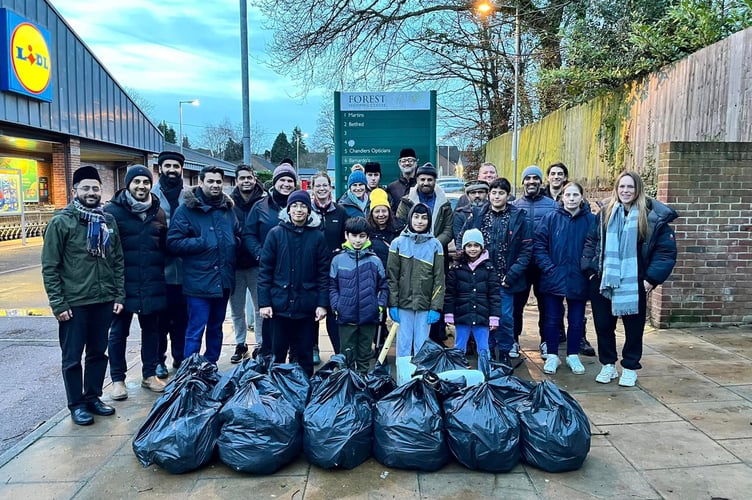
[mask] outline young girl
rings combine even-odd
[[[394,321],[400,324],[397,340],[397,352],[398,380],[405,380],[405,374],[400,370],[414,354],[418,352],[429,335],[430,325],[438,321],[444,300],[444,257],[442,245],[432,234],[431,209],[422,203],[416,203],[408,214],[408,225],[401,235],[393,240],[390,246],[387,269],[387,279],[389,287],[389,314]]]
[[[463,257],[451,265],[447,277],[447,290],[444,304],[445,320],[447,324],[456,324],[455,328],[456,334],[455,347],[465,352],[469,337],[472,333],[478,348],[478,357],[489,358],[489,328],[497,328],[499,324],[499,312],[501,308],[500,285],[499,276],[489,258],[489,253],[484,248],[484,240],[480,229],[470,229],[465,231],[462,240]]]
[[[540,288],[543,295],[545,315],[544,320],[544,340],[547,345],[548,355],[542,371],[548,374],[554,374],[561,363],[558,354],[560,327],[563,323],[564,307],[564,298],[567,302],[567,317],[568,325],[566,362],[574,374],[585,374],[585,369],[579,358],[580,344],[584,334],[585,314],[585,307],[588,296],[587,280],[580,270],[580,262],[587,234],[594,220],[589,206],[584,199],[582,186],[573,181],[565,185],[560,195],[560,206],[554,211],[547,214],[541,219],[535,234],[534,253],[535,262],[541,272]]]

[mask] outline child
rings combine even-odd
[[[463,234],[462,241],[463,257],[451,265],[447,277],[447,288],[444,309],[446,322],[450,324],[456,323],[456,332],[455,347],[465,352],[469,337],[472,333],[478,348],[478,356],[489,359],[489,328],[497,328],[499,324],[499,313],[501,308],[500,285],[499,275],[490,261],[488,251],[484,249],[484,240],[480,229],[469,229]]]
[[[431,209],[424,204],[416,203],[409,212],[407,220],[408,225],[401,235],[393,240],[390,246],[387,269],[387,276],[389,287],[389,314],[394,321],[400,324],[397,340],[397,382],[406,380],[404,369],[412,356],[418,352],[429,335],[430,325],[438,321],[444,300],[444,257],[442,245],[432,234]]]
[[[345,353],[349,361],[354,360],[358,371],[363,374],[367,373],[371,356],[371,343],[382,312],[386,306],[388,289],[384,267],[371,248],[369,237],[370,228],[367,221],[362,217],[349,218],[345,225],[345,234],[346,242],[342,245],[343,251],[333,258],[330,268],[330,304],[337,318],[339,330],[341,352]]]

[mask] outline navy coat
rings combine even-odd
[[[544,293],[580,300],[588,300],[588,279],[580,270],[580,262],[586,238],[595,218],[591,212],[589,205],[585,205],[574,217],[562,207],[543,216],[536,228],[534,248],[535,262],[541,271],[540,289]]]
[[[381,321],[379,307],[385,308],[387,304],[388,290],[385,269],[380,260],[369,246],[360,250],[356,250],[346,243],[342,252],[335,256],[330,266],[330,285],[329,292],[331,308],[337,313],[337,323],[342,324],[377,324]]]
[[[279,225],[280,219],[280,213],[285,208],[277,204],[274,199],[272,188],[266,197],[254,205],[245,221],[242,238],[245,249],[257,263],[260,259],[263,245],[268,234],[273,228]]]

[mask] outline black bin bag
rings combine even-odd
[[[520,422],[517,413],[498,399],[487,382],[477,385],[468,387],[457,394],[445,400],[443,404],[445,426],[448,445],[452,453],[459,462],[470,469],[492,472],[508,472],[518,464],[520,457]]]
[[[217,444],[220,460],[234,470],[257,474],[272,474],[298,457],[302,448],[302,430],[300,416],[294,407],[264,375],[248,371],[240,381],[240,385],[233,397],[226,402],[220,413],[221,427]]]
[[[132,446],[137,458],[145,468],[154,463],[171,473],[178,474],[194,470],[209,462],[213,457],[216,441],[219,434],[219,413],[222,403],[214,400],[210,397],[211,389],[204,381],[197,377],[189,377],[157,400],[146,420],[134,438]]]
[[[469,364],[465,355],[461,350],[453,348],[445,348],[430,340],[426,340],[418,352],[412,359],[411,363],[418,368],[438,374],[446,371],[457,370],[464,370],[468,369]]]
[[[531,393],[529,403],[518,408],[521,424],[521,449],[523,460],[527,463],[545,471],[554,473],[576,470],[581,467],[590,449],[591,433],[588,419],[580,405],[567,393],[548,381],[543,381],[536,386]]]
[[[510,375],[493,378],[487,381],[491,390],[493,391],[495,396],[511,408],[518,410],[521,406],[529,403],[532,391],[536,385],[532,382]]]
[[[266,372],[266,367],[263,362],[250,358],[244,360],[229,371],[223,374],[213,389],[212,394],[212,398],[224,403],[233,396],[240,386],[240,381],[247,372],[251,371],[262,374]]]
[[[373,418],[373,400],[362,376],[350,369],[343,369],[333,373],[320,384],[306,407],[303,420],[304,436],[304,451],[309,461],[319,467],[352,469],[367,460],[371,455],[373,436],[372,424]]]
[[[397,388],[396,382],[391,375],[391,369],[390,365],[385,365],[376,363],[373,370],[368,373],[365,380],[369,391],[374,402],[380,400]]]
[[[374,456],[382,465],[402,469],[428,471],[435,471],[440,469],[450,460],[451,456],[445,440],[443,418],[440,405],[436,394],[432,387],[421,378],[416,378],[399,387],[376,404],[374,415]]]
[[[311,385],[308,376],[299,364],[273,364],[269,369],[267,374],[271,383],[277,388],[288,401],[292,403],[298,413],[302,416],[309,398],[311,390]]]
[[[169,393],[183,385],[187,380],[194,379],[202,380],[209,388],[213,388],[220,380],[220,376],[217,370],[217,366],[209,361],[203,356],[195,352],[193,355],[183,360],[174,377],[165,387],[165,393]]]

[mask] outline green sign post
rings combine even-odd
[[[354,163],[364,164],[369,161],[380,162],[382,170],[382,184],[387,184],[397,179],[400,173],[398,165],[399,153],[402,148],[411,148],[416,151],[419,165],[429,161],[436,165],[436,91],[424,92],[359,92],[355,93],[335,92],[335,141],[336,189],[338,198],[346,189],[348,176]]]

